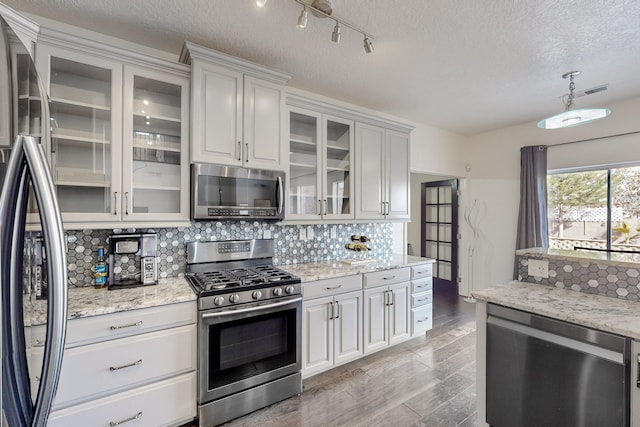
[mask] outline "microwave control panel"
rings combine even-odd
[[[208,216],[213,217],[227,217],[252,216],[263,217],[276,216],[276,212],[275,209],[265,209],[261,208],[257,209],[248,209],[226,208],[208,208],[207,212]]]

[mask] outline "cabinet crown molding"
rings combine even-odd
[[[81,37],[77,35],[67,33],[45,27],[41,27],[38,39],[38,43],[43,43],[85,53],[89,52],[115,61],[142,66],[152,67],[156,70],[186,76],[190,76],[190,67],[183,64],[155,57],[126,48],[113,46],[106,43]]]
[[[246,60],[186,41],[183,45],[179,58],[180,62],[191,66],[193,60],[202,60],[220,66],[232,69],[268,81],[278,84],[285,85],[293,77],[290,74]]]
[[[291,93],[287,91],[286,96],[286,105],[291,106],[308,109],[319,112],[350,119],[358,122],[381,127],[402,133],[409,134],[415,128],[414,126],[368,114],[357,110],[339,106],[315,99],[309,98],[299,95]]]
[[[9,26],[17,33],[22,33],[29,39],[34,41],[37,39],[40,28],[38,24],[0,2],[0,13],[4,18]],[[26,40],[22,40],[24,44]]]

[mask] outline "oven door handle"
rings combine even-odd
[[[202,318],[222,317],[227,316],[257,311],[298,303],[298,302],[302,301],[302,297],[296,298],[281,302],[271,304],[263,305],[256,306],[248,308],[233,310],[226,311],[213,313],[208,313],[202,314]]]

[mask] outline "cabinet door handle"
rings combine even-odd
[[[340,316],[340,305],[338,301],[337,300],[335,304],[336,308],[336,314],[334,318],[334,319],[338,319]]]
[[[379,213],[382,215],[384,215],[384,202],[380,202],[380,208]]]
[[[322,201],[320,200],[318,200],[318,215],[322,216]]]
[[[383,277],[383,280],[391,280],[395,279],[396,276],[395,275],[393,276],[387,277]]]
[[[389,305],[389,291],[385,291],[384,294],[384,305],[387,306]]]
[[[129,213],[129,192],[125,192],[125,201],[124,199],[125,205],[125,215],[128,215]]]
[[[392,290],[388,291],[390,292],[390,296],[391,296],[390,300],[390,304],[388,305],[394,305],[395,301],[395,295]]]
[[[637,372],[636,387],[639,388],[640,388],[640,353],[638,354],[637,355]]]
[[[324,289],[329,290],[333,290],[340,289],[342,286],[342,284],[332,287],[327,287]]]
[[[118,215],[117,206],[118,196],[118,192],[114,192],[114,215]]]
[[[238,161],[241,161],[242,151],[242,143],[243,142],[239,141],[237,143],[237,151]]]
[[[329,305],[329,320],[335,319],[334,318],[334,311],[333,302],[330,302]]]
[[[384,202],[385,208],[385,213],[383,214],[388,215],[389,215],[390,211],[390,203],[388,202]]]
[[[116,326],[110,326],[110,330],[112,330],[112,331],[121,329],[126,328],[141,326],[143,323],[143,321],[138,321],[138,322],[131,324]]]
[[[323,215],[327,216],[327,200],[325,200],[327,199],[323,200]]]
[[[249,162],[249,144],[247,141],[245,144],[245,162]]]
[[[136,420],[142,417],[142,412],[140,411],[135,415],[129,418],[119,421],[112,421],[109,423],[110,427],[114,427],[128,422]]]
[[[137,366],[142,364],[142,359],[140,359],[136,361],[125,365],[114,367],[113,366],[108,369],[112,372],[127,368]]]

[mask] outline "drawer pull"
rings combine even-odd
[[[113,372],[113,371],[117,371],[123,369],[136,366],[142,364],[142,359],[141,359],[137,361],[129,364],[116,367],[110,367],[109,370]]]
[[[395,275],[393,276],[387,277],[383,277],[383,280],[391,280],[395,279],[396,276]]]
[[[421,320],[417,320],[418,323],[422,323],[430,319],[427,317],[426,318]]]
[[[142,417],[142,412],[137,412],[139,413],[129,418],[119,421],[112,421],[108,424],[112,427],[116,426],[132,421],[136,420]]]
[[[342,287],[341,283],[340,285],[332,287],[326,287],[326,290],[333,290],[340,289]]]
[[[138,321],[137,323],[119,326],[112,326],[111,325],[110,330],[117,330],[125,328],[135,327],[140,326],[143,324],[143,321]]]

